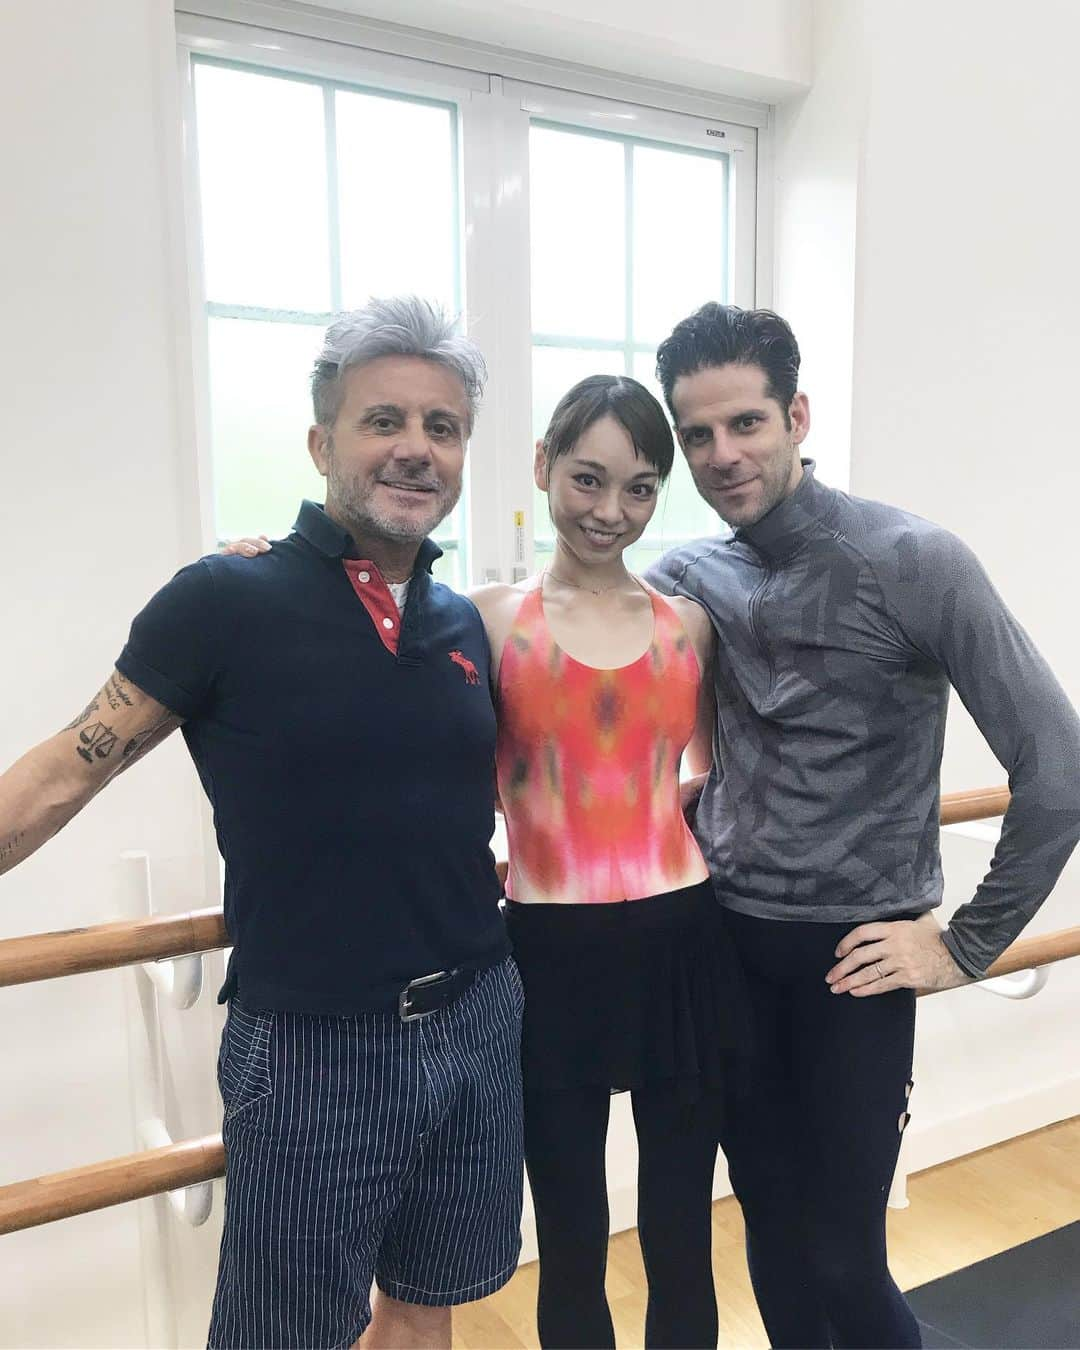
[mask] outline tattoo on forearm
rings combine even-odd
[[[126,760],[137,754],[144,748],[160,730],[160,725],[142,732],[127,741],[122,752],[122,758]]]
[[[140,758],[143,754],[152,749],[173,731],[180,722],[170,714],[164,717],[155,725],[137,734],[125,743],[122,753],[124,767]]]
[[[100,760],[108,759],[119,740],[111,728],[99,721],[92,723],[79,733],[80,745],[76,746],[77,753],[89,763],[93,763],[95,757]]]
[[[68,731],[76,728],[86,722],[99,708],[99,696],[96,696],[79,715],[71,722],[62,729]]]
[[[11,859],[19,850],[25,838],[25,832],[17,832],[0,843],[0,865]]]
[[[104,687],[104,693],[110,707],[116,712],[122,705],[130,708],[134,706],[132,700],[123,687],[128,681],[121,675],[117,673],[111,676]]]

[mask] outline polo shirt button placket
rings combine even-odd
[[[398,643],[401,630],[401,621],[392,593],[382,580],[372,564],[359,566],[344,559],[346,572],[356,594],[363,604],[384,645],[396,658],[398,654]]]

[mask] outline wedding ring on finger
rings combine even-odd
[[[882,970],[880,960],[875,963],[875,969],[877,973],[877,980],[882,980],[886,977],[884,972]]]

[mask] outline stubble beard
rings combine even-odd
[[[716,500],[714,483],[709,483],[710,491],[702,494],[724,522],[734,529],[748,528],[762,519],[789,494],[789,486],[794,470],[795,443],[791,439],[764,467],[759,477],[761,495],[757,503],[749,504],[744,508],[726,508]]]
[[[328,440],[327,492],[336,514],[354,535],[379,537],[399,543],[414,543],[426,538],[453,510],[461,495],[461,480],[454,484],[439,483],[435,493],[427,502],[428,510],[422,515],[380,509],[375,503],[377,484],[374,479],[349,478],[341,474],[332,443]],[[430,475],[397,470],[394,477],[403,482],[411,481],[434,486]]]

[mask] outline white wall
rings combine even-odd
[[[876,6],[869,26],[873,63],[860,208],[853,488],[886,498],[951,526],[973,545],[1076,699],[1080,699],[1080,642],[1070,621],[1080,474],[1069,413],[1079,354],[1080,270],[1071,166],[1076,160],[1075,48],[1080,41],[1080,8],[1053,0],[1036,0],[1019,11],[965,1],[941,7],[920,0],[902,7]],[[950,747],[949,780],[970,782],[986,762],[965,734]]]
[[[787,97],[810,82],[810,0],[672,0],[662,5],[653,0],[413,0],[336,0],[334,8],[446,35],[635,76],[657,79],[711,92],[770,101]]]
[[[869,73],[864,62],[863,0],[838,0],[828,7],[830,22],[815,11],[812,28],[813,89],[780,104],[776,111],[774,146],[774,271],[771,294],[761,298],[786,315],[798,337],[803,355],[802,384],[811,394],[812,435],[807,451],[817,459],[820,477],[839,486],[847,486],[851,470],[851,422],[858,190]]]
[[[175,128],[164,124],[176,43],[167,0],[62,1],[44,6],[29,1],[0,7],[0,178],[5,206],[0,281],[4,310],[0,423],[0,573],[3,577],[0,764],[68,722],[101,685],[124,641],[127,622],[154,589],[199,548],[190,446],[182,443],[177,347],[187,342],[183,306],[174,292],[168,259]],[[132,972],[114,972],[0,991],[0,1182],[12,1182],[133,1150],[126,991]],[[200,796],[179,738],[115,784],[54,842],[0,884],[0,932],[6,935],[91,924],[118,914],[121,850],[145,847],[155,857],[159,907],[179,910],[205,903]],[[137,1205],[4,1238],[0,1271],[0,1346],[136,1346],[144,1343]],[[216,1129],[210,1000],[180,1022],[166,1017],[165,1034],[179,1043],[178,1088],[167,1121],[178,1138]],[[176,1239],[181,1272],[199,1264],[212,1231],[204,1229],[194,1256]],[[198,1328],[187,1330],[189,1345],[205,1335],[205,1307]]]

